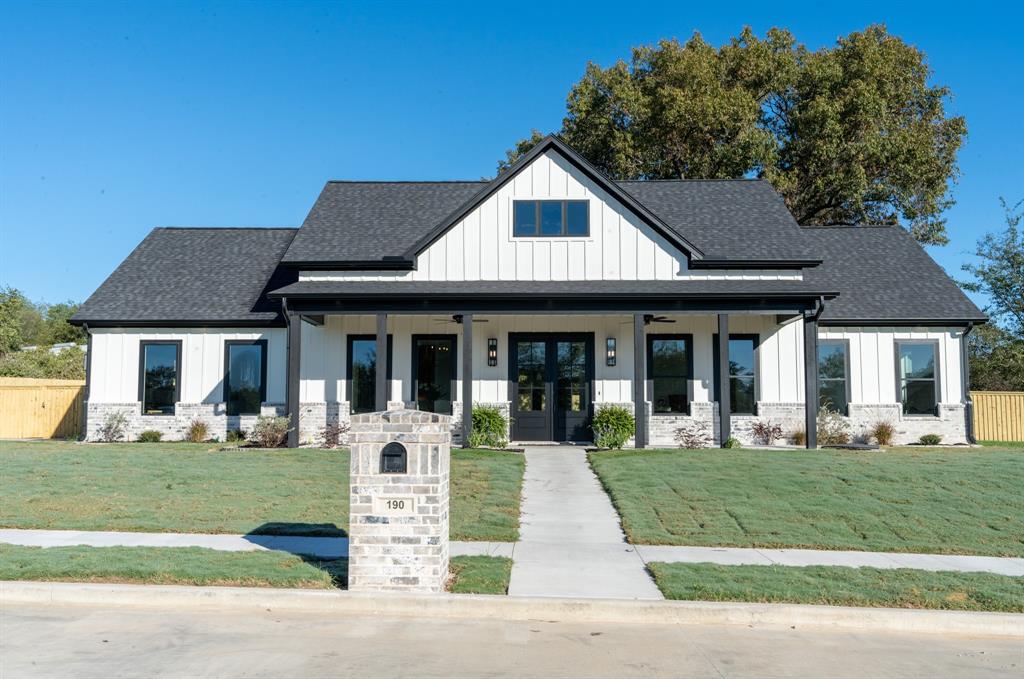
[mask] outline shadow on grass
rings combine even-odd
[[[326,559],[300,554],[299,556],[303,562],[322,570],[328,574],[331,578],[332,584],[339,589],[347,589],[348,563],[348,558]]]
[[[267,522],[250,531],[247,535],[282,536],[329,537],[347,537],[347,531],[333,523],[304,523],[282,522]]]

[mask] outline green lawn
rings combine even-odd
[[[273,551],[228,552],[197,548],[107,547],[67,547],[41,548],[0,544],[0,580],[14,580],[232,586],[299,588],[329,588],[344,587],[347,579],[347,559],[326,561]],[[459,593],[506,594],[512,560],[493,557],[455,557],[451,559],[452,591]]]
[[[299,449],[292,450],[224,449],[222,445],[177,443],[97,445],[54,441],[32,442],[0,441],[0,527],[168,532],[301,534],[306,535],[344,535],[348,524],[348,451]],[[451,529],[452,539],[515,540],[518,534],[519,497],[524,463],[520,454],[502,452],[453,450]]]
[[[909,448],[874,452],[775,450],[711,450],[618,451],[591,453],[591,463],[619,511],[628,538],[635,543],[717,546],[784,547],[1024,556],[1024,458],[1019,450],[988,448],[930,450]]]
[[[686,600],[791,603],[983,611],[1024,612],[1024,579],[985,573],[935,572],[907,569],[889,570],[870,568],[753,566],[725,566],[709,564],[649,563],[649,568],[663,594],[669,599]]]

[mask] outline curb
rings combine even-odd
[[[907,609],[840,607],[814,605],[640,600],[536,598],[476,595],[380,593],[233,587],[212,587],[7,581],[0,583],[0,605],[23,604],[88,605],[213,610],[288,611],[380,616],[489,619],[512,621],[538,620],[579,623],[625,623],[675,625],[741,625],[753,627],[817,627],[919,633],[1024,637],[1024,614]]]

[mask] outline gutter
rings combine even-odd
[[[92,347],[93,337],[87,322],[82,322],[81,326],[87,335],[87,343],[85,363],[85,385],[83,399],[80,428],[80,440],[85,441],[88,433],[88,405],[91,393],[91,369]]]
[[[974,413],[973,402],[970,390],[970,363],[969,350],[967,338],[969,334],[973,331],[974,323],[969,321],[960,336],[961,374],[964,395],[965,415],[965,431],[968,442],[975,445],[977,441],[975,436],[973,419]]]

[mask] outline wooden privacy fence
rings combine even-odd
[[[1006,392],[972,391],[971,395],[974,403],[974,436],[979,440],[1014,441],[1024,441],[1024,392]]]
[[[80,380],[65,380],[0,377],[0,438],[66,438],[77,437],[80,431],[84,401],[85,382]]]

